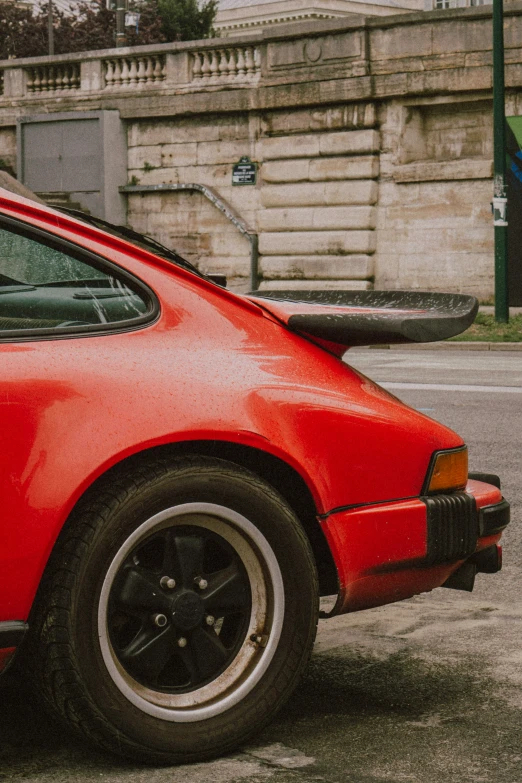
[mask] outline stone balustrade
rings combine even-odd
[[[72,63],[65,63],[42,65],[24,69],[26,77],[25,85],[27,93],[67,92],[73,90],[79,89],[81,84],[80,69],[80,63],[74,62]]]
[[[77,54],[0,61],[0,108],[11,100],[36,101],[56,96],[62,108],[64,99],[81,100],[112,94],[120,110],[133,112],[130,103],[146,99],[149,91],[182,95],[175,108],[184,111],[200,111],[199,91],[209,93],[207,101],[215,104],[216,111],[245,105],[240,90],[289,85],[297,103],[309,105],[317,100],[319,83],[328,84],[323,90],[329,101],[380,100],[397,96],[490,89],[491,7],[482,7],[386,17],[337,19],[311,26],[303,25],[246,34],[240,38],[182,42],[88,52]],[[506,84],[518,83],[518,69],[522,61],[521,0],[514,0],[505,9]],[[259,98],[271,105],[270,93],[266,91]],[[227,92],[226,101],[217,97],[222,90]],[[128,110],[123,110],[123,102],[130,104]]]
[[[144,86],[155,85],[164,81],[166,77],[165,55],[140,56],[105,59],[102,61],[104,82],[105,89],[125,89],[137,86]]]
[[[260,53],[258,48],[254,46],[239,47],[205,50],[191,53],[192,66],[191,71],[191,83],[196,84],[203,84],[207,83],[222,84],[241,82],[245,81],[251,82],[260,76],[261,71],[260,64]]]

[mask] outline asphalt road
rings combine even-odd
[[[500,473],[504,492],[512,503],[513,521],[504,538],[505,569],[498,575],[479,575],[473,595],[443,589],[394,605],[322,622],[311,664],[297,692],[275,722],[241,752],[211,763],[173,768],[142,768],[102,754],[66,733],[45,716],[20,677],[11,677],[0,684],[0,779],[34,781],[106,780],[155,783],[232,783],[236,781],[283,783],[448,783],[522,783],[522,534],[518,520],[522,517],[521,456],[522,424],[522,353],[504,353],[353,350],[345,358],[365,374],[382,382],[409,404],[459,431],[469,444],[471,468]]]

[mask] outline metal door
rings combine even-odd
[[[23,183],[36,192],[73,192],[100,191],[102,187],[101,169],[102,147],[100,120],[96,118],[61,121],[37,122],[25,122],[22,127]]]

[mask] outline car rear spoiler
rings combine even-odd
[[[473,322],[478,310],[477,298],[467,295],[444,293],[400,291],[274,291],[264,290],[249,293],[249,298],[281,320],[291,329],[330,343],[348,347],[365,345],[418,343],[444,340],[464,332]]]

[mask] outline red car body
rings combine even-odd
[[[294,331],[284,321],[279,308],[260,298],[236,295],[156,255],[69,216],[3,192],[0,197],[1,215],[106,259],[140,280],[153,292],[158,306],[153,317],[138,327],[99,334],[93,333],[0,339],[1,368],[0,383],[0,475],[2,501],[0,515],[0,670],[16,645],[2,645],[1,628],[12,622],[27,623],[46,567],[61,530],[84,494],[110,469],[137,454],[152,454],[167,447],[183,452],[222,455],[266,477],[279,474],[279,492],[289,482],[306,513],[303,523],[315,553],[324,592],[339,592],[335,613],[358,610],[398,600],[443,585],[470,557],[427,561],[429,508],[424,497],[433,454],[465,445],[456,433],[407,406],[343,362],[320,341]],[[470,478],[465,490],[479,509],[496,507],[503,502],[499,487]],[[497,553],[501,525],[482,528],[473,549]]]

